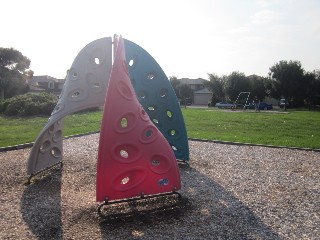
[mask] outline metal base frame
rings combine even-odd
[[[176,195],[178,199],[179,202],[182,197],[181,194],[175,191],[172,192],[152,195],[144,195],[143,193],[138,197],[110,201],[107,199],[101,204],[99,206],[97,210],[100,217],[109,220],[123,218],[131,216],[129,215],[148,213],[170,210],[171,209],[178,206],[178,204],[176,203],[167,205],[163,205],[160,207],[152,208],[152,209],[134,212],[121,213],[113,214],[109,214],[109,215],[104,212],[108,212],[103,209],[113,205],[124,203],[128,203],[129,205],[136,206],[139,201],[149,199],[153,199],[167,196],[171,196]]]
[[[190,167],[189,162],[185,160],[183,160],[177,159],[177,162],[183,164],[188,165],[186,166]]]
[[[61,161],[57,163],[48,167],[40,171],[30,175],[28,178],[26,183],[25,184],[25,185],[29,185],[36,181],[34,180],[33,182],[32,180],[35,176],[39,176],[39,178],[37,180],[49,175],[63,168],[63,162]]]

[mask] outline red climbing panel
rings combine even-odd
[[[126,62],[124,45],[121,37],[114,37],[115,51],[115,58],[108,86],[101,129],[99,146],[97,170],[96,195],[96,201],[123,199],[140,196],[141,194],[148,195],[170,192],[181,188],[181,181],[176,159],[174,154],[169,144],[158,129],[154,125],[138,101],[131,83]]]

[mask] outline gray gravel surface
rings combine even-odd
[[[320,207],[319,192],[320,152],[260,147],[231,145],[206,142],[190,141],[190,167],[179,163],[182,182],[182,199],[178,201],[172,197],[154,200],[146,200],[137,204],[119,204],[108,208],[109,213],[131,213],[114,219],[103,219],[97,215],[97,204],[95,200],[95,184],[97,152],[99,133],[86,136],[64,140],[64,167],[26,187],[23,183],[26,181],[26,164],[31,149],[24,149],[0,153],[0,185],[0,239],[320,239],[319,219]],[[173,201],[176,205],[162,211],[151,211],[152,207],[164,204]],[[147,207],[150,211],[136,211]]]

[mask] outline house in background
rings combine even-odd
[[[64,84],[65,83],[65,79],[57,79],[46,75],[42,75],[40,76],[33,76],[31,80],[28,81],[28,84],[30,88],[30,92],[42,92],[53,93],[57,95],[60,95],[61,92]]]
[[[180,83],[180,85],[186,84],[187,85],[193,90],[193,104],[196,105],[208,105],[209,102],[211,102],[212,96],[213,95],[211,91],[208,88],[209,81],[201,78],[194,79],[184,78],[180,78],[182,79],[177,79]]]

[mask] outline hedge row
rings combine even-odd
[[[0,113],[9,116],[24,116],[45,115],[50,115],[54,108],[58,100],[57,96],[53,94],[45,93],[33,94],[35,93],[29,93],[20,95],[4,100],[0,101]]]

